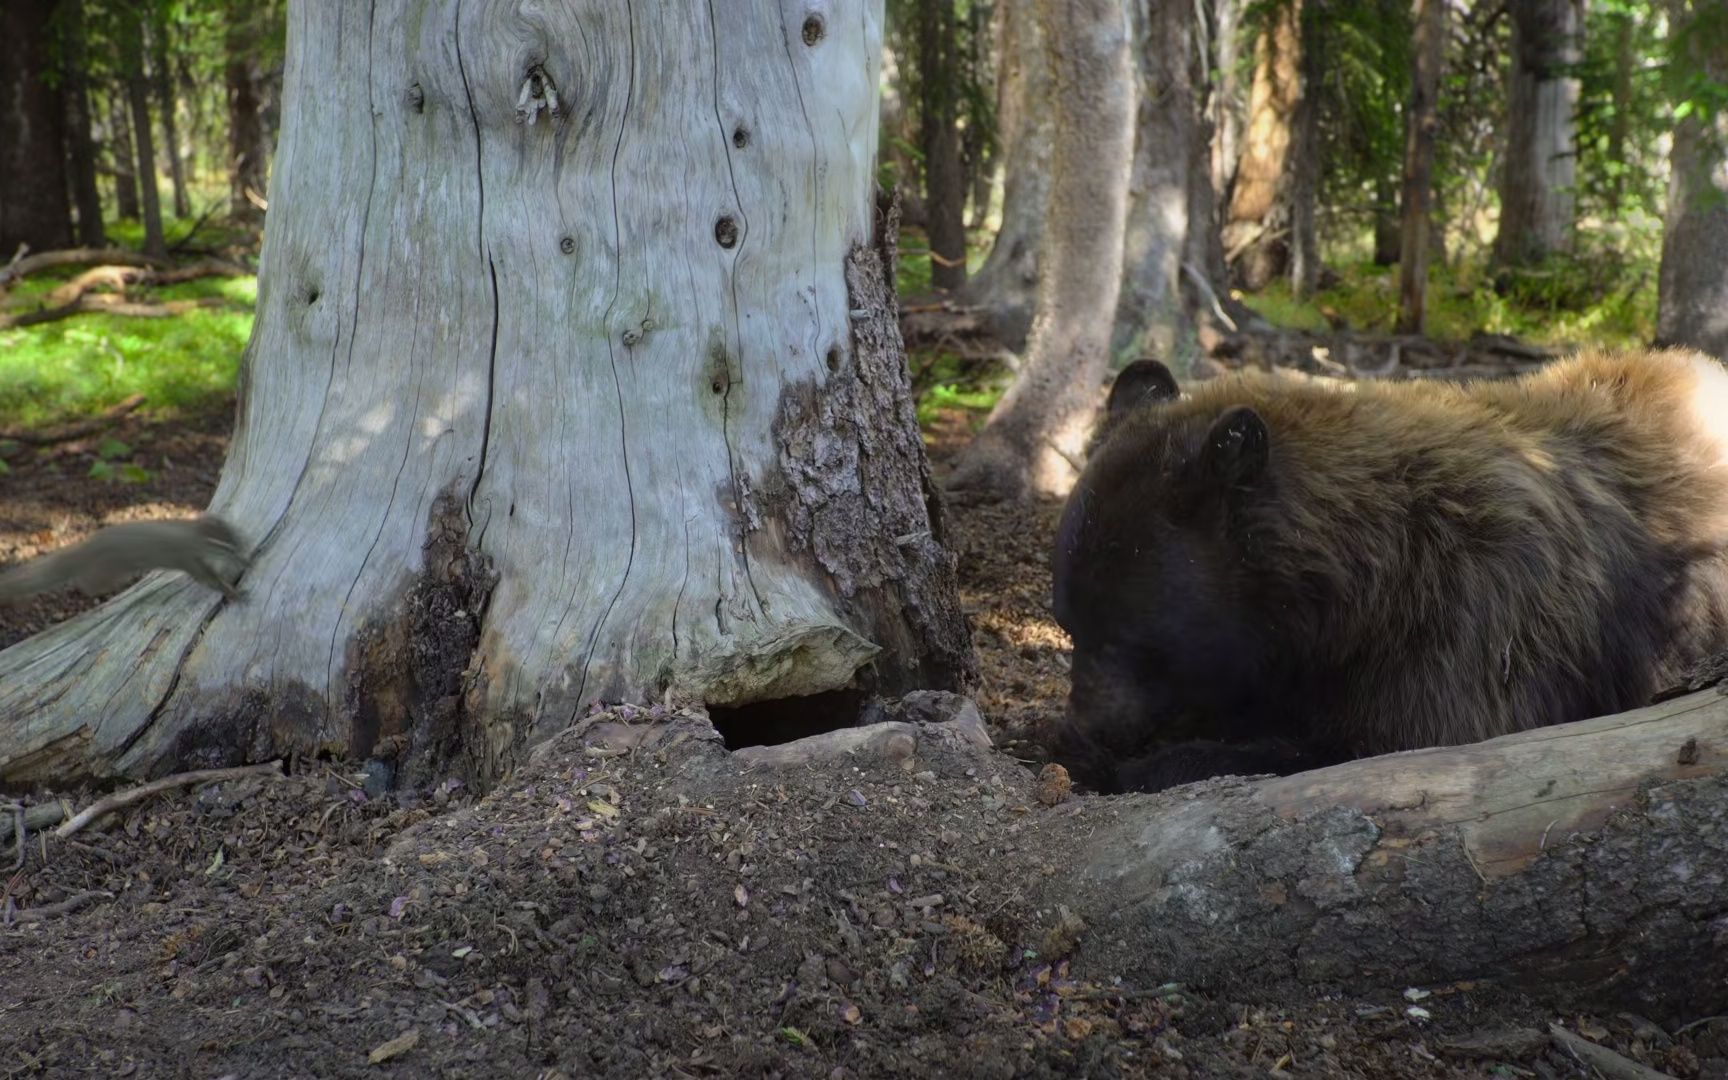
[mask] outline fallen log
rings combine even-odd
[[[44,430],[34,430],[26,428],[0,428],[0,440],[38,446],[48,446],[88,437],[139,409],[147,401],[146,396],[140,393],[131,395],[96,416]]]
[[[77,248],[37,253],[20,258],[0,269],[0,290],[4,290],[17,280],[43,270],[65,266],[101,264],[105,265],[162,268],[169,264],[164,259],[124,249],[98,248]]]
[[[120,292],[133,285],[171,285],[213,276],[236,277],[249,272],[237,264],[215,259],[204,259],[183,266],[166,269],[134,266],[102,265],[87,270],[46,294],[43,304],[44,308],[57,308],[74,303],[97,288],[106,287]]]
[[[198,309],[224,306],[229,302],[219,297],[211,297],[150,303],[128,301],[120,297],[97,294],[85,294],[70,302],[59,306],[7,316],[0,314],[0,330],[19,328],[61,320],[81,314],[101,312],[129,317],[152,318],[175,317]]]
[[[1490,980],[1566,1006],[1626,1006],[1651,1017],[1722,1009],[1728,998],[1728,698],[1706,691],[1633,712],[1517,734],[1478,744],[1390,755],[1276,779],[1210,781],[1164,794],[1071,803],[1063,815],[1079,854],[1048,901],[1066,903],[1092,928],[1081,959],[1135,972],[1149,984],[1180,979],[1218,992],[1291,983],[1361,992],[1394,987]]]
[[[954,860],[986,868],[956,888],[1024,887],[1030,920],[1045,920],[1085,978],[1120,975],[1132,986],[1183,983],[1211,993],[1265,1001],[1267,993],[1327,990],[1362,996],[1463,984],[1500,984],[1561,1008],[1627,1009],[1658,1020],[1728,1011],[1728,699],[1711,690],[1632,712],[1460,746],[1383,756],[1282,778],[1213,780],[1152,795],[1070,798],[1052,810],[1039,805],[1032,776],[989,749],[968,706],[941,723],[896,723],[844,729],[778,746],[723,754],[716,739],[684,739],[685,751],[719,756],[740,784],[762,782],[765,770],[886,769],[890,774],[989,779],[1012,812],[979,818]],[[930,834],[893,837],[911,850],[955,849],[932,822]],[[631,753],[651,752],[656,738],[632,727]],[[750,809],[729,808],[747,829]]]

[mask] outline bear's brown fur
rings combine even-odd
[[[1193,747],[1244,746],[1242,763],[1267,769],[1266,739],[1287,747],[1290,768],[1403,749],[1457,743],[1642,706],[1696,662],[1728,646],[1728,371],[1696,353],[1586,352],[1516,381],[1451,384],[1392,382],[1335,387],[1248,372],[1203,383],[1180,399],[1167,372],[1137,363],[1119,382],[1106,432],[1068,504],[1055,551],[1057,617],[1074,638],[1073,690],[1057,754],[1096,788],[1155,787],[1209,772],[1239,771],[1231,755]],[[1180,765],[1161,769],[1156,745],[1172,739],[1205,739],[1173,752]]]

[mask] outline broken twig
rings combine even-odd
[[[207,783],[257,776],[282,777],[282,762],[278,760],[266,764],[220,769],[200,770],[164,777],[137,787],[114,793],[100,800],[61,825],[55,832],[57,838],[64,839],[78,832],[101,816],[168,790]]]
[[[1556,1044],[1572,1054],[1587,1066],[1611,1080],[1675,1080],[1672,1076],[1636,1062],[1608,1048],[1590,1041],[1552,1022],[1548,1028]]]
[[[10,914],[12,923],[39,922],[73,913],[99,899],[112,899],[114,894],[101,891],[87,891],[70,896],[58,902],[31,909],[17,909]]]

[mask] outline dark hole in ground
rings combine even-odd
[[[773,745],[856,725],[866,698],[862,692],[855,690],[838,690],[803,696],[782,698],[735,707],[709,706],[710,721],[722,736],[727,749],[734,750],[749,746]]]

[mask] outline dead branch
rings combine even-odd
[[[113,899],[113,893],[101,891],[88,891],[74,894],[61,901],[36,908],[15,910],[11,915],[10,921],[15,924],[44,921],[73,913],[100,899]]]
[[[169,264],[163,259],[124,249],[78,248],[28,255],[15,261],[0,271],[0,289],[4,289],[19,279],[44,270],[64,266],[101,264],[110,265],[164,268]]]
[[[139,408],[147,400],[144,394],[134,394],[105,410],[97,416],[45,431],[31,431],[23,429],[0,429],[0,439],[38,446],[52,445],[86,437],[122,418]]]
[[[166,269],[110,265],[94,267],[48,293],[45,298],[45,307],[49,309],[62,308],[74,303],[97,288],[105,286],[122,292],[130,285],[170,285],[212,276],[233,277],[248,273],[245,269],[233,263],[215,259],[205,259],[185,266]]]
[[[48,803],[38,804],[22,808],[24,825],[26,832],[35,832],[57,824],[71,815],[73,811],[68,803],[63,799]],[[9,841],[14,833],[14,818],[10,815],[0,820],[0,843]]]
[[[141,801],[153,795],[176,788],[257,776],[283,777],[282,762],[277,760],[266,764],[229,768],[200,770],[164,777],[137,787],[114,793],[100,800],[61,825],[54,834],[57,838],[64,839],[78,832],[95,820],[113,811]]]
[[[1587,1066],[1610,1080],[1675,1080],[1671,1075],[1648,1067],[1625,1057],[1615,1051],[1592,1042],[1552,1022],[1548,1028],[1556,1044],[1572,1054]]]
[[[20,328],[65,319],[79,314],[102,312],[130,317],[163,318],[179,316],[198,309],[225,306],[229,301],[215,297],[154,303],[140,303],[98,294],[82,296],[74,302],[56,307],[10,316],[0,316],[0,330]]]

